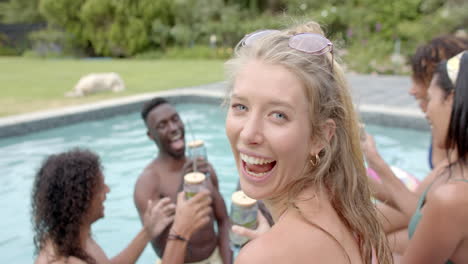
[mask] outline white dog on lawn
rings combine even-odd
[[[94,73],[86,75],[80,78],[80,79],[72,91],[65,94],[67,96],[84,96],[95,93],[105,91],[110,91],[117,92],[122,91],[126,88],[122,79],[118,74],[114,72],[109,73]]]

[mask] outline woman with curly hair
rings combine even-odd
[[[170,223],[175,219],[174,225],[190,236],[197,228],[207,222],[210,211],[208,194],[202,193],[188,201],[181,200],[176,213],[174,204],[170,203],[169,199],[161,199],[158,203],[153,205],[152,201],[148,201],[148,209],[143,219],[143,227],[126,249],[112,259],[108,258],[102,249],[94,240],[91,235],[91,225],[96,221],[104,216],[104,208],[103,204],[110,189],[105,183],[99,158],[96,154],[87,150],[75,149],[70,151],[50,156],[43,163],[35,178],[32,194],[32,207],[33,225],[35,233],[34,242],[38,255],[35,263],[135,263],[149,241],[161,232]],[[185,242],[174,239],[163,261],[167,263],[182,263],[186,246]]]
[[[419,46],[414,54],[410,58],[410,62],[412,70],[412,86],[408,93],[415,98],[423,112],[426,112],[428,100],[428,89],[433,76],[436,70],[437,64],[454,56],[464,50],[468,49],[468,39],[451,35],[444,35],[433,38],[430,42],[425,45]],[[445,150],[438,148],[432,144],[430,146],[428,159],[430,168],[433,169],[436,164],[445,158]]]

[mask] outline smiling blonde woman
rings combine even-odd
[[[263,200],[273,215],[276,224],[267,232],[245,246],[239,254],[236,263],[337,263],[371,263],[373,252],[378,263],[384,264],[392,262],[385,236],[377,219],[375,207],[371,200],[360,144],[358,122],[341,68],[334,59],[332,42],[325,38],[319,25],[313,21],[293,28],[284,30],[263,30],[247,35],[236,48],[235,57],[226,63],[231,82],[228,98],[229,108],[226,121],[226,130],[236,162],[243,191],[250,197]]]

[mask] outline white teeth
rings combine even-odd
[[[261,165],[273,162],[275,160],[269,160],[260,158],[252,157],[246,155],[241,153],[240,156],[243,161],[249,164]]]
[[[261,177],[265,175],[266,173],[267,175],[267,172],[257,173],[251,171],[247,168],[246,167],[246,171],[251,175],[255,177]]]
[[[174,141],[181,139],[182,135],[181,133],[178,133],[169,140]]]

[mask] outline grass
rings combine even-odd
[[[223,62],[219,60],[139,60],[117,59],[33,59],[17,57],[0,57],[0,116],[4,116],[92,102],[110,98],[114,98],[148,92],[153,92],[170,89],[204,84],[223,80]],[[94,72],[117,72],[125,82],[126,90],[120,93],[107,92],[86,97],[65,97],[64,94],[72,89],[81,76]]]

